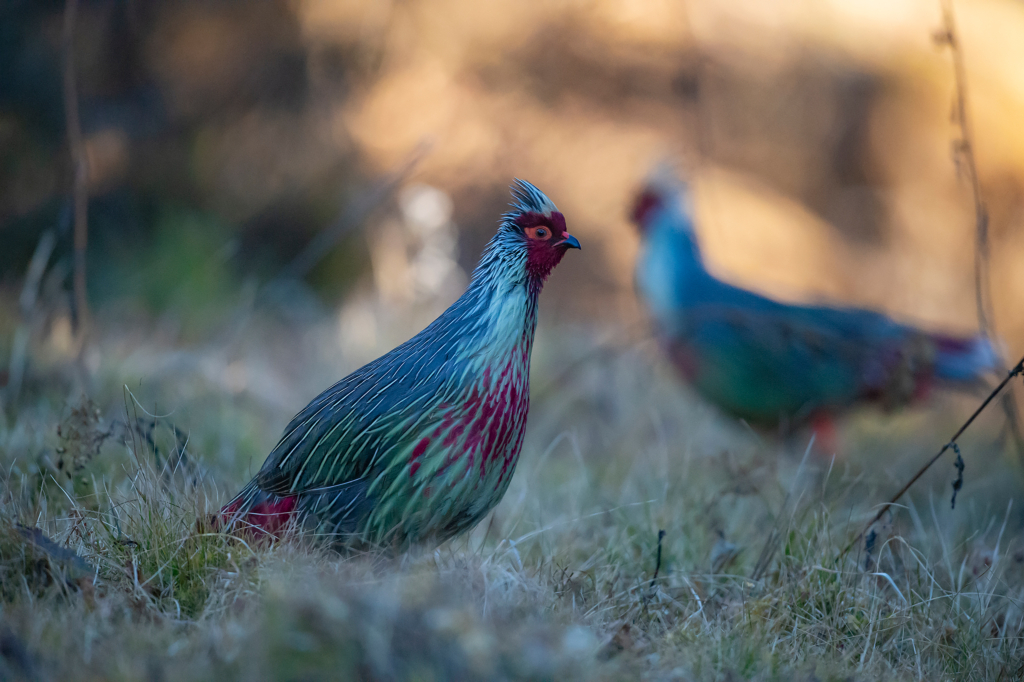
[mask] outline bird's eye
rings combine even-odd
[[[551,234],[550,229],[540,226],[542,227],[535,227],[527,228],[525,231],[528,237],[539,240],[546,240],[550,238]]]

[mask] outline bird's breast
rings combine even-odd
[[[435,437],[445,454],[446,473],[499,486],[510,477],[521,448],[529,402],[528,367],[528,351],[517,345],[502,361],[485,367],[459,403],[449,406]]]

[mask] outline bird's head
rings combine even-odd
[[[663,211],[674,209],[683,215],[690,214],[689,194],[686,184],[680,181],[672,167],[667,164],[659,164],[650,174],[636,196],[630,216],[637,226],[641,234],[646,236],[653,228]],[[692,224],[688,219],[682,222],[674,221],[674,228],[684,228],[688,233],[693,234]]]
[[[654,213],[662,208],[664,204],[664,197],[658,192],[649,187],[645,187],[636,196],[631,213],[631,219],[637,226],[641,233],[645,233],[648,229],[650,221]]]
[[[513,197],[512,210],[504,215],[498,233],[492,243],[492,252],[513,269],[521,267],[522,274],[539,282],[543,282],[568,250],[581,248],[579,241],[567,231],[565,219],[548,197],[530,183],[517,179],[511,188]]]
[[[669,259],[677,272],[704,272],[704,267],[693,219],[693,210],[688,187],[668,165],[663,164],[656,167],[638,193],[634,202],[631,217],[636,224],[642,240],[642,250],[641,261],[650,266],[650,258]]]

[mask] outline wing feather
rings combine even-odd
[[[451,325],[432,325],[411,340],[349,375],[319,395],[292,419],[256,477],[260,490],[279,495],[292,495],[361,479],[370,479],[381,470],[389,468],[389,463],[381,461],[384,452],[391,456],[412,446],[437,413],[438,407],[456,395],[464,380],[468,357],[452,352],[437,354],[438,334],[451,334]]]

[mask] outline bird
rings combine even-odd
[[[407,547],[414,544],[438,544],[472,528],[505,494],[522,449],[529,404],[529,372],[541,287],[568,250],[582,248],[577,238],[568,232],[564,216],[544,193],[528,182],[516,179],[511,187],[511,210],[500,217],[497,231],[487,244],[465,292],[447,310],[411,339],[345,377],[314,399],[292,419],[255,477],[212,519],[216,529],[278,537],[290,527],[305,535],[327,538],[332,544]]]
[[[797,305],[776,300],[722,281],[706,269],[695,230],[688,186],[662,167],[653,173],[637,195],[631,212],[642,239],[634,280],[672,364],[697,393],[722,411],[749,424],[789,435],[809,424],[826,447],[835,448],[835,417],[859,405],[873,403],[890,410],[922,400],[936,382],[966,386],[978,384],[998,365],[993,345],[985,336],[959,337],[930,332],[900,323],[877,311],[834,305]]]

